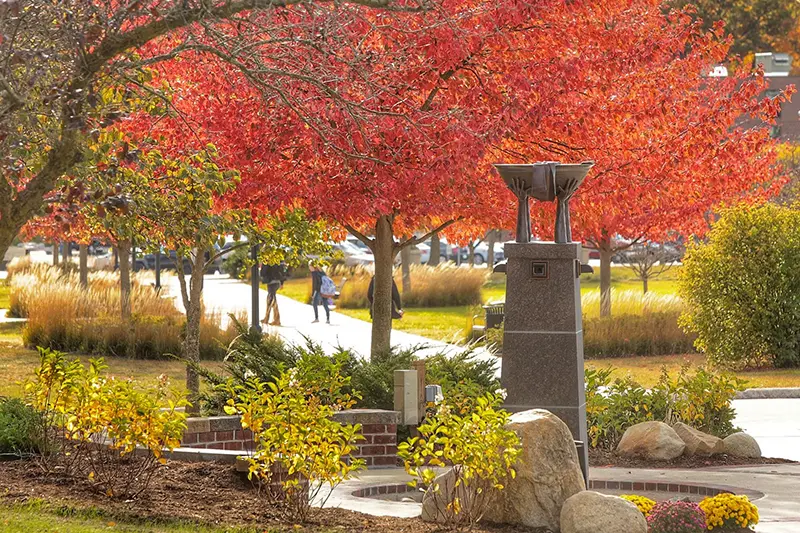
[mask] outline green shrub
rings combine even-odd
[[[656,420],[668,423],[682,422],[702,431],[724,438],[735,431],[733,424],[735,413],[731,403],[737,392],[745,388],[745,382],[729,373],[714,373],[700,366],[692,373],[685,365],[673,379],[664,368],[658,384],[650,389],[646,389],[629,377],[621,379],[612,379],[613,368],[585,370],[587,423],[591,447],[614,449],[628,427],[641,422]]]
[[[360,408],[394,410],[394,371],[412,369],[412,363],[416,358],[414,349],[408,349],[404,350],[392,349],[388,355],[374,362],[363,359],[354,359],[348,370],[350,374],[352,387],[361,392],[362,399],[356,405]]]
[[[186,426],[186,414],[178,410],[186,405],[186,401],[170,392],[167,378],[162,376],[156,388],[140,389],[130,380],[119,380],[105,375],[103,359],[92,360],[87,368],[78,359],[70,360],[61,352],[39,348],[40,362],[33,379],[25,386],[30,405],[41,414],[40,434],[43,466],[49,470],[60,468],[68,475],[81,479],[88,479],[96,489],[111,497],[132,498],[146,490],[155,469],[166,462],[163,456],[163,449],[172,450],[179,445]]]
[[[290,345],[275,337],[251,332],[233,317],[232,323],[238,335],[231,344],[221,373],[212,372],[201,366],[197,367],[201,376],[212,385],[212,390],[201,395],[202,410],[209,414],[219,414],[227,399],[227,392],[221,385],[242,385],[252,377],[264,382],[274,382],[281,371],[298,366],[303,374],[324,376],[334,368],[349,379],[350,388],[361,393],[356,407],[391,410],[394,406],[394,370],[411,369],[413,362],[419,359],[418,352],[430,349],[424,345],[403,349],[393,348],[388,355],[375,361],[367,360],[348,350],[340,348],[332,355],[327,355],[321,346],[309,340],[303,345]],[[499,388],[499,381],[495,376],[496,363],[477,359],[471,347],[456,354],[437,354],[426,358],[427,384],[441,384],[444,392],[461,397],[474,397]]]
[[[230,275],[233,279],[249,280],[250,276],[250,271],[249,256],[251,249],[249,246],[237,247],[231,252],[225,255],[222,266],[223,272]]]
[[[687,307],[681,323],[685,328],[697,334],[696,346],[708,355],[711,362],[736,368],[770,366],[795,367],[800,365],[800,243],[800,210],[768,204],[758,207],[739,207],[725,210],[710,232],[707,244],[699,243],[689,247],[684,262],[679,289]]]
[[[340,374],[338,365],[334,364],[324,376],[310,369],[316,368],[314,361],[300,361],[298,367],[281,373],[273,382],[265,383],[256,378],[249,379],[245,384],[229,387],[228,392],[231,398],[225,408],[227,414],[240,414],[242,426],[252,431],[256,450],[246,459],[249,463],[249,477],[260,482],[271,503],[284,511],[285,515],[294,522],[306,521],[312,502],[323,505],[327,497],[321,497],[324,492],[334,488],[364,466],[364,460],[351,458],[359,439],[360,425],[345,425],[330,419],[336,410],[351,408],[354,400],[346,391],[350,380]],[[273,478],[280,469],[286,470],[276,482]]]
[[[41,420],[37,412],[19,399],[0,397],[0,454],[26,455],[37,452],[40,448],[39,437]]]
[[[403,460],[407,472],[416,478],[412,483],[413,487],[419,483],[430,489],[434,498],[442,500],[435,506],[442,520],[448,527],[473,526],[481,519],[497,490],[503,490],[507,476],[515,477],[514,466],[521,452],[519,437],[512,431],[505,428],[510,416],[500,408],[503,398],[500,394],[487,393],[476,398],[472,408],[466,412],[446,397],[444,402],[436,407],[435,414],[418,427],[419,437],[413,437],[398,446],[398,455]],[[436,483],[436,472],[430,467],[440,467],[454,464],[451,483]]]

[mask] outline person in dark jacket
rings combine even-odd
[[[404,313],[402,306],[400,294],[397,286],[393,278],[392,283],[392,319],[401,319]],[[374,298],[374,286],[375,280],[373,276],[368,287],[368,294],[367,294],[370,306],[370,317],[372,318],[373,314]]]
[[[260,272],[261,281],[267,285],[268,293],[266,307],[266,314],[261,323],[277,326],[281,326],[280,314],[277,301],[277,292],[282,286],[287,277],[287,270],[285,262],[281,261],[281,263],[276,265],[262,265]],[[272,323],[269,321],[271,313],[273,317]]]
[[[314,314],[314,319],[312,323],[319,323],[319,316],[318,307],[321,302],[326,314],[326,323],[330,325],[330,311],[328,299],[323,297],[321,293],[322,281],[325,276],[325,273],[322,268],[312,264],[310,264],[312,283],[312,303]]]

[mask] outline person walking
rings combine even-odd
[[[314,319],[312,323],[319,323],[319,316],[318,307],[321,303],[326,313],[326,323],[330,325],[330,311],[328,299],[331,296],[327,294],[323,295],[323,285],[326,279],[331,280],[320,267],[310,264],[312,283],[312,303],[314,314]]]
[[[281,263],[276,265],[262,265],[260,275],[263,282],[266,283],[268,292],[266,306],[266,314],[261,323],[268,324],[274,326],[281,326],[280,314],[277,299],[277,292],[282,286],[287,277],[287,271],[285,263],[282,260]],[[274,319],[270,323],[270,315],[272,314]]]
[[[401,297],[397,286],[393,278],[392,280],[392,319],[401,319],[404,314],[402,307]],[[373,275],[369,284],[367,297],[370,305],[370,317],[372,318],[373,314],[374,298],[374,285],[375,279]]]

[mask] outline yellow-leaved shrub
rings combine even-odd
[[[249,479],[257,481],[271,504],[282,510],[286,518],[296,522],[304,522],[308,517],[312,503],[322,507],[333,489],[353,473],[364,467],[364,461],[352,457],[358,440],[362,440],[360,424],[351,425],[339,423],[331,418],[335,412],[352,406],[355,400],[345,392],[350,379],[341,376],[339,367],[334,364],[324,374],[313,370],[307,361],[300,360],[298,367],[282,372],[274,382],[266,382],[254,377],[239,385],[226,385],[231,398],[225,407],[226,414],[240,414],[242,427],[252,431],[255,449],[247,459],[249,463]]]
[[[398,455],[403,460],[407,472],[416,478],[410,485],[426,488],[436,500],[437,519],[450,528],[472,526],[481,519],[496,492],[503,489],[507,478],[516,476],[514,465],[521,452],[519,436],[505,427],[511,415],[502,409],[503,392],[485,394],[466,402],[446,398],[418,429],[420,435],[398,445]],[[451,466],[453,481],[442,485],[437,482],[436,473],[431,467]]]
[[[39,347],[40,364],[25,388],[29,404],[41,414],[42,449],[41,464],[48,471],[60,466],[70,476],[87,478],[99,490],[111,497],[132,498],[145,491],[157,467],[166,462],[163,452],[179,446],[186,424],[186,415],[177,409],[187,403],[170,391],[167,378],[162,375],[155,389],[141,390],[130,380],[120,380],[105,374],[106,367],[102,359],[93,360],[85,367],[79,359],[68,359],[65,353]]]

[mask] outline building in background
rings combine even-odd
[[[791,54],[766,52],[768,53],[755,53],[755,65],[763,66],[765,76],[770,84],[765,93],[766,97],[774,98],[789,85],[794,85],[800,89],[800,76],[790,76],[793,60]],[[800,95],[796,94],[790,102],[785,102],[777,119],[777,123],[772,127],[771,133],[773,137],[786,141],[800,142]]]

